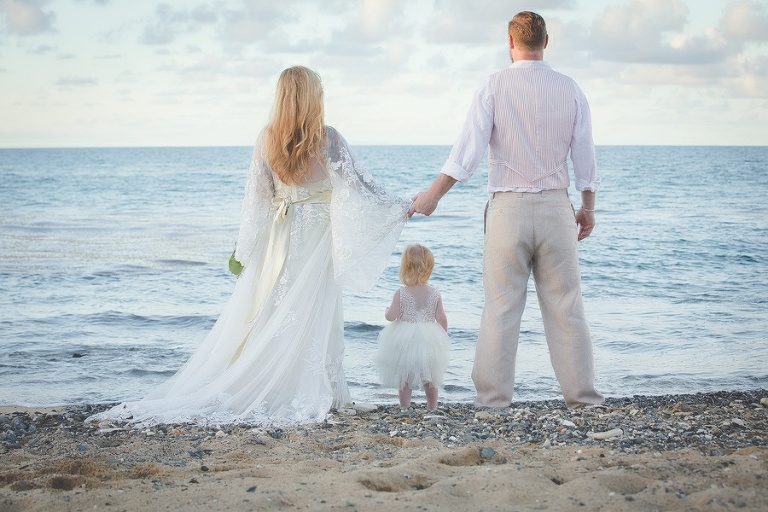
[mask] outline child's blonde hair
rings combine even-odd
[[[434,257],[431,251],[427,248],[419,244],[412,244],[407,246],[403,250],[399,275],[402,282],[407,286],[414,286],[420,284],[425,284],[428,280],[434,268]]]

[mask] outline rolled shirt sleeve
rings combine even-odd
[[[452,148],[451,153],[440,172],[449,176],[462,183],[467,183],[476,170],[488,146],[493,127],[494,115],[493,99],[490,93],[489,82],[487,82],[476,92],[462,129]]]

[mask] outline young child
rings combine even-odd
[[[434,267],[434,257],[429,249],[419,244],[406,246],[402,254],[400,278],[405,286],[396,291],[391,304],[385,313],[385,318],[392,322],[383,328],[378,337],[379,346],[376,361],[382,382],[385,386],[398,388],[401,409],[410,407],[413,388],[424,387],[429,411],[437,408],[438,388],[442,383],[448,362],[448,351],[450,340],[447,334],[447,319],[439,292],[427,283]]]

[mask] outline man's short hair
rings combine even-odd
[[[540,15],[530,11],[522,11],[513,17],[508,26],[508,31],[514,42],[525,47],[530,50],[539,50],[544,48],[546,41],[547,33],[545,21]]]

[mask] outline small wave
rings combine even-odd
[[[444,384],[444,391],[450,393],[462,393],[469,392],[473,391],[473,387],[457,385],[449,384]]]
[[[171,369],[150,369],[136,368],[132,368],[120,373],[131,377],[160,376],[169,377],[175,374],[177,370]]]
[[[448,333],[453,342],[463,341],[468,342],[472,342],[476,341],[478,335],[478,331],[476,330],[454,329],[449,327]]]
[[[361,381],[357,379],[350,379],[348,375],[347,379],[347,383],[350,388],[378,389],[383,388],[379,382],[367,382]]]
[[[345,327],[344,325],[345,332],[356,333],[366,333],[377,332],[381,330],[383,326],[370,324],[363,322],[345,322]]]
[[[21,321],[7,323],[9,327],[19,326],[18,332],[13,335],[17,339],[35,338],[42,335],[39,329],[66,328],[60,332],[62,339],[66,340],[68,335],[72,333],[73,326],[77,326],[77,333],[87,338],[90,334],[79,330],[84,326],[91,328],[99,326],[104,326],[112,328],[145,328],[168,327],[175,329],[192,328],[196,327],[209,328],[216,320],[215,316],[205,315],[139,315],[122,311],[109,310],[101,312],[82,315],[70,313],[23,320],[24,324],[30,328],[21,329]],[[58,339],[55,335],[49,333],[45,335],[50,340]]]
[[[759,258],[751,255],[741,254],[737,255],[734,259],[739,262],[744,263],[762,263],[764,260],[764,258]]]
[[[83,279],[88,280],[92,280],[98,278],[113,278],[122,277],[123,274],[138,274],[153,273],[157,271],[143,265],[129,264],[121,264],[115,266],[108,270],[102,270],[94,272],[88,276],[84,276]]]
[[[207,262],[189,260],[167,259],[159,259],[154,261],[163,265],[175,266],[204,266],[208,264]]]
[[[83,315],[66,314],[39,320],[44,323],[56,323],[60,321],[67,323],[75,321],[91,325],[104,325],[111,326],[124,324],[133,328],[138,327],[151,327],[166,326],[180,328],[203,325],[208,326],[216,319],[206,315],[154,315],[148,316],[113,310]]]

